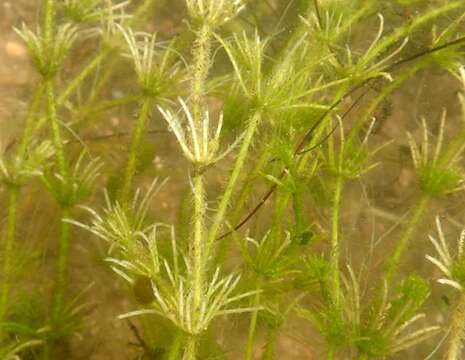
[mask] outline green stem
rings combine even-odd
[[[417,205],[413,211],[413,214],[408,223],[399,240],[395,249],[394,253],[390,259],[387,267],[385,279],[388,286],[390,284],[398,268],[401,258],[404,253],[420,222],[427,208],[430,198],[429,194],[423,194],[420,199]]]
[[[207,259],[210,254],[210,249],[217,237],[225,218],[226,211],[229,205],[237,182],[242,172],[250,148],[252,144],[255,133],[261,120],[261,112],[256,112],[252,117],[245,132],[245,136],[240,149],[231,175],[220,202],[212,223],[209,234],[207,246]]]
[[[338,174],[336,180],[333,200],[331,230],[331,253],[330,257],[331,271],[331,293],[332,299],[337,309],[340,305],[340,280],[339,276],[340,246],[339,230],[340,222],[340,218],[341,202],[344,180],[342,175]]]
[[[138,157],[140,152],[140,148],[142,144],[143,136],[149,116],[150,112],[151,101],[150,97],[144,97],[138,118],[134,129],[132,135],[127,164],[123,181],[123,185],[121,191],[120,199],[123,205],[127,206],[130,198],[133,181],[136,171]]]
[[[27,147],[31,139],[34,128],[34,121],[36,118],[39,107],[43,96],[44,88],[42,82],[38,87],[32,99],[31,103],[26,120],[24,126],[22,134],[17,151],[17,155],[20,161],[24,160],[27,152]]]
[[[462,358],[461,356],[462,342],[465,325],[465,295],[463,292],[460,296],[459,302],[453,312],[451,316],[451,323],[452,321],[450,332],[448,344],[447,354],[445,358],[447,360],[458,360]]]
[[[194,178],[194,200],[194,236],[192,246],[192,252],[191,259],[193,260],[192,289],[193,294],[194,324],[200,311],[202,297],[204,290],[204,274],[206,270],[205,266],[204,235],[204,225],[206,208],[205,199],[205,191],[203,181],[203,176],[201,175]]]
[[[58,256],[57,267],[57,275],[52,305],[52,323],[56,325],[60,323],[60,320],[63,314],[64,302],[64,296],[66,292],[68,273],[69,247],[70,243],[70,224],[62,220],[70,217],[70,207],[62,207],[60,217],[60,232]]]
[[[178,360],[180,355],[181,348],[183,336],[180,332],[177,332],[170,347],[169,351],[166,356],[166,360]]]
[[[254,310],[251,314],[246,347],[245,360],[252,360],[253,356],[254,346],[257,328],[258,310]],[[257,292],[254,297],[253,303],[253,307],[257,307],[260,301],[261,293]]]
[[[194,325],[198,323],[202,305],[202,298],[204,294],[205,284],[205,275],[207,271],[207,266],[205,248],[205,222],[206,206],[204,182],[204,177],[203,173],[198,173],[193,180],[193,199],[194,203],[193,216],[193,235],[192,242],[190,246],[190,256],[192,267],[192,272],[190,282],[190,290],[192,293],[192,311],[191,315]],[[209,24],[205,23],[196,34],[197,35],[193,49],[193,76],[191,84],[192,108],[192,113],[197,131],[200,132],[202,128],[202,118],[205,107],[205,88],[211,63],[211,43],[212,33]],[[192,360],[196,359],[198,338],[191,336],[188,340],[185,355],[185,360]]]
[[[265,350],[262,359],[265,360],[273,360],[274,358],[275,347],[278,333],[278,329],[274,328],[269,328],[268,331],[267,335],[267,339],[265,347]]]
[[[198,341],[196,337],[192,336],[190,336],[187,341],[187,342],[183,358],[182,360],[196,360],[197,358],[197,353]]]
[[[273,207],[269,238],[271,248],[278,249],[282,241],[285,231],[283,231],[283,226],[287,219],[287,212],[289,207],[289,203],[291,198],[291,194],[287,191],[276,191],[274,198],[274,202],[272,206]]]
[[[55,0],[44,0],[43,3],[43,39],[45,47],[48,51],[50,56],[50,47],[52,43],[54,37],[55,19]]]
[[[232,223],[236,224],[240,219],[244,212],[244,208],[251,196],[251,193],[254,189],[253,182],[262,177],[261,174],[264,168],[269,162],[272,155],[268,148],[269,144],[269,141],[265,141],[264,144],[261,144],[264,148],[257,152],[261,153],[261,154],[256,163],[254,168],[249,172],[247,172],[246,177],[244,181],[244,185],[240,190],[234,205],[234,209],[231,212]]]
[[[303,195],[301,191],[292,194],[292,206],[294,214],[295,226],[295,233],[297,236],[301,236],[305,228],[304,211],[304,199]]]
[[[52,133],[53,142],[58,168],[59,174],[63,177],[64,181],[64,186],[66,186],[68,178],[68,165],[66,161],[61,130],[61,125],[57,115],[56,103],[52,79],[46,79],[44,84],[45,88],[45,92],[47,101],[47,113],[50,126]]]
[[[231,211],[231,224],[238,224],[244,212],[244,208],[251,197],[251,193],[254,189],[253,185],[255,180],[259,177],[263,168],[268,162],[271,157],[271,153],[266,149],[263,151],[259,151],[261,154],[253,170],[248,173],[238,194],[235,198],[234,208]],[[217,259],[218,263],[224,263],[229,250],[233,243],[229,241],[221,241],[219,247]],[[265,140],[264,145],[268,146],[268,142]]]
[[[200,127],[200,121],[203,115],[202,113],[203,109],[205,93],[205,88],[211,64],[211,44],[212,32],[209,24],[205,23],[200,28],[196,34],[196,38],[193,49],[194,64],[191,94],[192,98],[193,116],[196,121],[196,125]]]
[[[19,187],[10,187],[9,190],[8,209],[7,226],[6,238],[4,240],[3,254],[2,258],[3,262],[2,271],[2,283],[0,297],[0,323],[3,321],[6,314],[8,305],[11,281],[13,248],[16,230],[17,212],[17,204],[19,191]]]
[[[53,78],[44,78],[44,85],[47,102],[47,114],[51,130],[59,174],[63,180],[61,192],[62,199],[60,205],[61,206],[59,248],[57,270],[57,276],[54,293],[52,301],[52,322],[56,323],[63,310],[64,296],[66,288],[68,267],[69,241],[70,233],[70,224],[62,221],[64,218],[68,218],[70,214],[70,209],[62,203],[65,199],[67,195],[67,188],[69,184],[69,173],[68,164],[65,157],[64,146],[61,131],[61,125],[57,115],[57,105],[54,91]],[[53,40],[54,30],[55,5],[53,0],[45,0],[44,15],[44,41],[48,44]],[[51,51],[48,47],[49,55],[52,56]]]

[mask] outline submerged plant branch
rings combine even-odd
[[[297,144],[295,152],[296,156],[299,155],[305,154],[321,146],[328,137],[307,149],[304,149],[306,145],[310,142],[315,131],[321,124],[342,102],[364,86],[375,80],[376,79],[369,79],[350,89],[337,100],[329,106],[329,109],[325,111],[311,127]],[[465,44],[465,36],[437,47],[423,51],[410,57],[387,66],[383,71],[388,72],[394,70],[398,67],[407,63],[449,48]],[[276,190],[276,185],[273,185],[266,193],[255,207],[237,224],[231,230],[226,232],[218,237],[217,240],[223,239],[240,229],[252,219]],[[346,118],[355,107],[368,93],[367,90],[360,95],[344,113],[342,119]],[[280,178],[285,175],[284,171],[280,174]],[[337,128],[337,124],[334,128],[334,132]]]
[[[119,320],[141,315],[143,332],[131,325],[143,356],[180,360],[220,357],[228,358],[230,315],[240,316],[239,329],[248,321],[248,331],[241,334],[239,351],[246,360],[256,357],[260,333],[266,334],[262,359],[282,358],[277,342],[281,333],[294,326],[292,313],[307,321],[322,342],[308,342],[309,356],[348,357],[367,360],[389,358],[436,335],[440,329],[421,311],[432,291],[429,280],[400,270],[432,200],[465,189],[461,160],[465,145],[465,126],[446,128],[447,111],[442,114],[435,139],[425,121],[406,137],[420,195],[407,220],[383,210],[372,215],[369,190],[365,192],[365,174],[378,164],[371,161],[386,144],[372,146],[369,136],[376,131],[376,142],[382,143],[373,114],[386,102],[382,119],[389,118],[388,96],[419,71],[434,63],[465,85],[463,63],[463,0],[438,0],[436,4],[390,4],[389,10],[423,9],[403,23],[378,0],[273,1],[213,0],[183,0],[189,18],[181,25],[170,21],[147,25],[148,32],[138,30],[156,4],[155,0],[142,0],[134,7],[124,0],[42,0],[41,26],[16,30],[24,41],[41,81],[31,102],[20,139],[9,142],[0,158],[0,180],[7,196],[0,290],[0,357],[30,355],[47,360],[81,328],[84,296],[70,302],[70,257],[73,225],[104,241],[107,252],[102,260],[125,282],[130,310],[118,316]],[[30,180],[36,177],[48,191],[60,208],[55,280],[49,311],[22,298],[21,287],[13,288],[17,262],[26,263],[16,245],[21,226],[19,197]],[[440,326],[448,330],[448,345],[443,354],[450,360],[459,360],[462,351],[465,275],[463,234],[454,255],[438,220],[438,237],[430,237],[434,255],[425,256],[441,273],[438,283],[455,289],[458,298],[450,298],[452,318]],[[364,254],[367,231],[373,231],[369,256],[375,251],[377,230],[385,226],[384,220],[403,224],[392,253],[382,253],[383,272],[373,290],[371,269],[352,255]],[[87,142],[120,139],[130,135],[123,171],[111,162],[105,168],[94,152],[122,150],[120,146],[87,146]],[[177,152],[167,147],[169,167],[159,167],[145,143],[148,134],[171,133]],[[75,42],[95,53],[75,74],[66,67]],[[431,23],[432,44],[412,55],[402,55],[411,39],[423,43],[422,30]],[[109,132],[119,121],[102,122],[130,111],[138,103],[129,134],[122,128]],[[361,183],[365,198],[352,209],[344,194]],[[162,184],[149,174],[176,172],[175,184],[162,192]],[[270,209],[243,234],[239,231],[273,198]],[[165,129],[149,127],[153,110],[158,110]],[[264,192],[249,212],[245,208],[262,182]],[[244,21],[233,22],[243,11],[255,27],[244,32]],[[110,100],[102,99],[110,80],[116,82]],[[179,184],[184,188],[181,205],[172,197]],[[41,339],[39,352],[26,349],[32,339]],[[163,221],[180,212],[177,228]],[[77,206],[90,194],[94,195],[86,205]],[[232,233],[234,241],[217,243]],[[439,17],[453,15],[446,25]],[[75,207],[85,211],[76,219]],[[171,41],[162,40],[177,32]]]
[[[133,179],[136,172],[136,168],[143,137],[147,122],[150,116],[150,110],[152,101],[150,97],[143,97],[142,103],[136,124],[131,136],[131,141],[127,163],[120,196],[120,200],[124,206],[127,206],[130,198],[133,185]]]

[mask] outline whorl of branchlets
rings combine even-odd
[[[187,9],[191,18],[202,23],[207,23],[211,26],[215,27],[227,22],[236,16],[239,12],[243,10],[245,6],[243,0],[186,0]]]

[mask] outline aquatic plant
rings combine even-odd
[[[425,249],[422,240],[436,203],[464,190],[462,155],[465,144],[465,121],[458,123],[452,109],[418,119],[414,111],[408,113],[408,131],[402,139],[380,139],[378,132],[385,122],[402,120],[383,112],[396,93],[413,84],[418,75],[441,71],[441,81],[461,87],[459,100],[465,119],[464,1],[301,0],[297,1],[187,0],[166,5],[180,7],[176,36],[160,26],[146,26],[151,14],[164,5],[155,1],[43,0],[39,25],[23,25],[15,30],[25,44],[38,78],[19,137],[0,157],[0,178],[7,200],[0,259],[0,357],[13,360],[22,354],[56,360],[57,348],[87,326],[84,311],[92,293],[71,287],[73,244],[81,238],[102,240],[102,262],[120,277],[130,308],[114,317],[139,321],[131,326],[145,358],[185,359],[227,358],[264,359],[282,358],[277,342],[294,321],[305,321],[299,337],[316,356],[328,359],[388,359],[405,350],[416,351],[421,342],[432,351],[430,358],[442,350],[449,360],[460,358],[465,319],[462,235],[456,256],[452,255],[441,225],[437,219],[438,238],[429,237],[437,254],[425,257],[444,274],[438,283],[450,285],[458,294],[448,323],[437,323],[431,270],[420,275],[409,270],[408,263]],[[14,281],[22,237],[18,234],[27,220],[21,216],[21,193],[39,186],[55,203],[57,249],[52,291],[39,294],[40,302],[30,311],[21,311],[28,301],[18,301]],[[348,190],[364,187],[388,161],[387,156],[393,147],[411,153],[408,167],[416,180],[415,200],[404,217],[370,206],[368,193],[359,201],[368,216],[395,219],[397,231],[380,237],[374,224],[370,229],[372,240],[368,245],[360,225],[349,225],[346,213],[353,209]],[[170,150],[165,170],[153,165],[165,153],[163,146]],[[173,182],[184,188],[181,201],[168,190]],[[444,347],[434,348],[444,330],[448,338]],[[152,334],[164,326],[166,335],[154,341]],[[389,244],[374,258],[384,237],[389,237]],[[107,115],[120,111],[124,120]],[[226,329],[228,336],[223,336],[215,329]]]

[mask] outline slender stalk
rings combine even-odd
[[[263,355],[262,359],[265,360],[272,360],[274,359],[274,355],[276,344],[277,337],[278,333],[278,329],[274,328],[269,328],[268,330],[267,337],[264,354]]]
[[[61,214],[60,215],[60,229],[56,279],[52,302],[52,323],[57,324],[62,314],[64,302],[64,295],[66,291],[68,267],[70,232],[70,224],[61,220],[70,217],[70,209],[65,203],[60,203]],[[67,161],[65,156],[64,145],[61,132],[61,125],[58,118],[56,108],[56,102],[53,85],[53,79],[45,79],[45,92],[47,100],[47,113],[52,133],[53,142],[58,169],[58,173],[62,177],[63,181],[61,192],[62,200],[66,198],[67,188],[69,184],[69,170]]]
[[[47,103],[47,114],[52,133],[52,137],[58,168],[59,174],[64,178],[64,184],[68,183],[67,182],[69,169],[65,156],[64,147],[64,143],[62,138],[61,129],[60,130],[61,125],[57,115],[56,105],[56,101],[54,92],[53,79],[45,79],[45,92]]]
[[[7,229],[6,236],[4,240],[4,244],[2,257],[3,261],[2,270],[2,280],[0,298],[0,323],[3,321],[6,314],[8,305],[11,281],[13,247],[15,238],[17,214],[17,202],[19,191],[19,187],[10,187],[9,190],[8,206]]]
[[[60,221],[60,226],[59,245],[57,269],[55,287],[53,295],[51,315],[53,325],[57,324],[62,314],[67,281],[70,232],[70,224],[62,221],[64,218],[68,218],[70,214],[70,210],[66,203],[67,189],[69,185],[69,170],[67,161],[65,156],[64,143],[61,132],[61,124],[57,115],[57,103],[54,90],[54,73],[44,77],[44,89],[47,102],[47,116],[52,133],[52,137],[58,169],[58,173],[63,180],[61,191],[60,208],[61,208]],[[51,44],[53,40],[55,31],[55,4],[54,0],[45,0],[44,5],[44,39],[46,46]],[[49,56],[53,56],[50,46],[48,47]]]
[[[121,201],[124,206],[127,206],[130,198],[133,181],[136,171],[137,161],[142,143],[143,136],[150,113],[151,99],[150,97],[144,97],[138,118],[134,130],[133,130],[126,169],[120,196]]]
[[[337,309],[340,305],[340,283],[339,272],[340,250],[340,245],[339,230],[340,222],[341,200],[344,180],[342,175],[338,174],[336,178],[333,201],[331,227],[331,252],[330,256],[331,258],[330,262],[331,266],[331,285],[332,299]]]
[[[295,224],[295,230],[296,234],[301,235],[304,230],[304,224],[305,226],[304,217],[304,198],[302,192],[298,192],[292,195],[292,206],[294,214]]]
[[[64,303],[64,298],[67,286],[68,272],[69,249],[70,243],[70,224],[62,220],[70,217],[70,208],[65,206],[61,208],[60,220],[60,232],[56,279],[52,307],[52,324],[58,324],[63,313]]]
[[[256,112],[251,119],[246,130],[245,136],[240,149],[232,172],[214,217],[209,233],[207,248],[208,252],[217,237],[225,218],[226,211],[229,205],[237,182],[241,174],[257,129],[261,121],[262,116],[260,112]]]
[[[43,95],[44,91],[44,87],[42,83],[40,83],[33,97],[23,129],[17,152],[17,155],[20,161],[24,159],[26,155],[27,150],[27,146],[29,145],[34,127],[34,121],[36,118]]]
[[[451,316],[451,321],[452,321],[448,343],[448,347],[447,352],[445,359],[448,360],[457,360],[461,359],[462,347],[462,341],[464,337],[465,321],[465,294],[461,293],[459,301]]]
[[[182,337],[181,333],[178,332],[175,336],[173,341],[170,347],[169,351],[166,356],[166,360],[178,360],[180,355],[181,348],[182,342]]]
[[[283,226],[285,221],[282,220],[286,218],[286,213],[289,208],[289,203],[292,197],[289,191],[276,191],[274,198],[274,202],[272,206],[273,210],[272,215],[272,223],[270,227],[270,243],[276,244],[273,246],[278,246],[277,244],[282,243],[282,237],[285,232]]]
[[[43,0],[43,28],[44,26],[43,35],[43,39],[46,49],[49,50],[52,43],[54,37],[55,25],[55,0]]]
[[[190,284],[193,300],[193,311],[192,315],[195,324],[200,314],[202,298],[204,293],[205,285],[204,281],[207,270],[207,266],[205,250],[205,224],[206,204],[204,182],[204,177],[203,173],[198,173],[193,180],[193,199],[194,203],[193,222],[193,236],[190,248],[190,256],[192,264],[192,273]],[[193,76],[191,85],[192,103],[192,113],[198,131],[201,127],[202,112],[205,107],[205,88],[209,70],[211,66],[211,61],[210,57],[211,51],[212,30],[209,24],[204,23],[196,33],[196,38],[193,50]],[[198,339],[194,336],[190,336],[187,341],[185,352],[184,360],[195,360],[197,356],[197,345]]]
[[[193,264],[192,285],[193,299],[194,317],[196,318],[200,310],[203,291],[205,286],[204,281],[204,274],[206,271],[205,266],[204,233],[206,205],[205,200],[205,191],[203,181],[203,176],[201,175],[194,178],[194,216],[193,220],[194,224],[194,234],[192,246],[192,252],[191,256]]]
[[[267,147],[269,142],[265,141],[264,148],[259,151],[261,154],[257,161],[253,170],[247,173],[247,177],[244,181],[244,186],[240,190],[234,205],[234,208],[232,212],[232,218],[234,224],[240,221],[240,217],[243,215],[244,209],[250,196],[251,192],[253,189],[253,182],[259,178],[262,171],[265,165],[270,161],[271,155]]]
[[[254,181],[259,177],[260,173],[268,162],[271,156],[270,152],[266,149],[262,151],[259,151],[261,154],[254,167],[252,171],[248,172],[244,181],[242,187],[239,192],[235,199],[234,207],[231,211],[231,224],[236,224],[240,222],[240,218],[244,212],[244,208],[251,195],[253,188]],[[229,241],[220,242],[217,258],[218,263],[223,263],[225,260],[229,249],[233,243]],[[268,145],[268,142],[265,141],[264,144]]]
[[[199,126],[202,115],[205,93],[205,87],[208,75],[211,65],[211,47],[212,31],[209,23],[204,23],[196,33],[196,38],[193,49],[194,64],[193,69],[193,76],[191,88],[193,112],[194,119],[197,120],[197,124]]]
[[[395,249],[394,253],[390,259],[386,270],[385,279],[388,285],[390,284],[398,268],[401,258],[403,255],[421,220],[426,210],[430,200],[430,196],[425,193],[421,197],[413,212],[412,216],[409,221],[399,240]]]
[[[257,328],[258,310],[254,310],[251,314],[248,333],[247,342],[246,347],[245,360],[252,360],[253,358],[253,354],[254,346],[256,335]],[[253,300],[253,307],[257,307],[260,301],[261,293],[256,293]]]
[[[183,360],[196,360],[197,358],[197,343],[198,341],[196,337],[192,336],[190,336],[187,341],[187,342],[184,353]]]
[[[192,316],[194,325],[198,320],[202,305],[202,299],[205,289],[205,275],[208,270],[208,266],[207,262],[208,254],[205,250],[205,230],[206,198],[204,183],[204,176],[203,171],[196,174],[193,180],[193,197],[194,205],[192,221],[193,221],[193,235],[190,246],[190,260],[192,268],[192,273],[190,279],[190,290],[192,293],[193,304],[191,317]],[[196,37],[192,51],[193,59],[191,86],[191,99],[192,113],[197,132],[203,131],[202,126],[202,118],[206,105],[205,100],[207,79],[212,64],[211,57],[211,45],[213,30],[209,23],[206,21],[196,30]],[[194,360],[197,356],[197,336],[191,335],[187,341],[184,356],[184,360]],[[198,169],[198,164],[193,164],[196,172]]]

